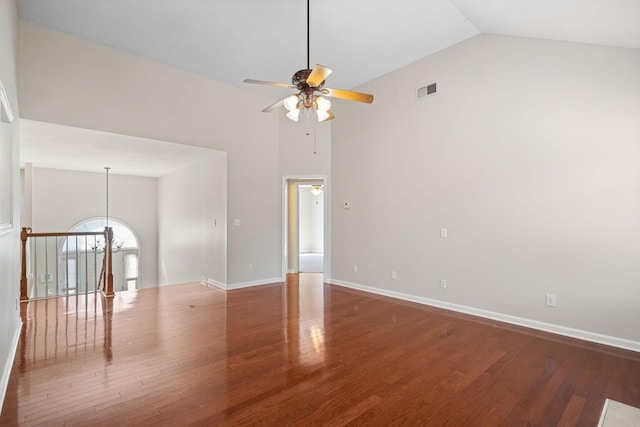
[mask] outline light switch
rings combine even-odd
[[[236,226],[240,226],[241,224],[241,223],[240,219],[234,219],[233,223],[235,227]]]

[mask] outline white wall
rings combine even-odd
[[[572,333],[586,330],[589,339],[609,341],[640,350],[640,131],[640,51],[483,34],[359,87],[377,97],[371,108],[338,108],[332,128],[333,232],[333,279],[344,284],[368,286],[382,292],[398,292],[408,297],[475,310],[488,316],[534,320],[532,324]],[[416,101],[415,89],[433,81],[438,83],[438,94]],[[557,308],[545,307],[545,293],[557,295]],[[449,238],[440,238],[440,228],[448,227]],[[440,279],[447,279],[447,289],[440,289]],[[342,209],[343,201],[351,202],[351,210]],[[391,280],[391,270],[397,270],[397,280]]]
[[[0,411],[4,398],[21,324],[17,303],[19,296],[19,250],[20,240],[19,231],[20,227],[19,216],[19,140],[19,115],[17,87],[17,2],[13,0],[0,1],[0,79],[7,93],[12,111],[16,119],[12,124],[1,124],[7,127],[10,138],[3,142],[8,145],[12,156],[11,161],[12,194],[0,193],[0,199],[12,199],[13,213],[12,228],[5,229],[0,232]]]
[[[272,99],[161,64],[24,21],[20,21],[20,56],[19,60],[21,117],[29,119],[222,150],[228,152],[228,283],[235,284],[268,282],[281,276],[281,181],[279,176],[278,129],[278,116],[262,113],[261,108],[272,103]],[[232,219],[239,219],[242,226],[234,227]],[[247,76],[238,76],[239,82]],[[253,264],[252,272],[246,267]]]
[[[32,171],[33,219],[33,232],[45,232],[68,231],[74,226],[90,218],[104,217],[106,213],[106,173],[91,173],[39,168],[33,167]],[[125,222],[137,235],[139,246],[139,278],[138,287],[152,287],[158,284],[158,267],[157,260],[158,244],[157,240],[158,220],[157,216],[158,194],[158,179],[152,178],[117,175],[112,168],[109,177],[109,217]]]
[[[159,218],[159,247],[158,256],[160,284],[170,284],[190,282],[202,280],[219,285],[226,285],[226,262],[227,162],[226,153],[219,151],[213,151],[208,156],[181,170],[159,178],[158,206]]]
[[[325,277],[331,277],[331,265],[330,260],[331,244],[331,214],[330,210],[331,204],[328,196],[331,191],[331,152],[332,124],[335,120],[327,122],[318,123],[316,119],[311,115],[307,121],[304,113],[301,113],[299,122],[294,122],[287,118],[282,108],[278,113],[279,121],[279,165],[280,175],[289,179],[314,177],[324,179],[325,202],[323,207],[324,211],[323,248],[325,254],[324,263]],[[334,100],[333,105],[348,101]],[[283,265],[282,271],[286,271],[287,267]]]
[[[299,122],[294,122],[286,117],[285,110],[282,108],[269,114],[279,119],[278,135],[279,143],[279,168],[281,176],[329,175],[331,166],[331,131],[332,121],[326,122],[318,122],[314,116],[310,116],[308,121],[304,112],[300,114]],[[334,101],[338,103],[347,101]]]

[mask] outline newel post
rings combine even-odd
[[[26,250],[28,235],[31,231],[31,229],[27,227],[23,227],[21,233],[21,267],[20,290],[20,301],[28,301],[27,273],[26,268]]]
[[[115,294],[113,290],[113,279],[112,256],[113,231],[111,227],[105,227],[105,258],[106,262],[105,279],[105,284],[104,293],[106,297],[113,297]]]

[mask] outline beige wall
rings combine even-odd
[[[200,280],[217,285],[226,285],[227,186],[227,158],[225,152],[213,151],[200,160],[180,170],[159,178],[158,207],[159,216],[158,227],[159,245],[158,249],[159,277],[159,284],[170,284],[191,282]]]
[[[3,152],[8,152],[11,156],[10,162],[12,183],[12,194],[7,194],[4,190],[0,197],[3,201],[12,199],[13,215],[12,227],[0,229],[0,409],[5,394],[21,323],[17,303],[19,295],[19,230],[20,226],[19,217],[19,164],[18,160],[19,150],[19,116],[16,69],[17,65],[17,2],[13,0],[5,0],[0,2],[0,79],[7,93],[15,119],[13,123],[2,123],[2,135],[7,135],[6,139],[0,137],[0,144],[5,144]]]
[[[287,118],[283,108],[270,114],[279,119],[278,135],[279,145],[279,167],[281,176],[320,175],[326,175],[330,174],[331,150],[331,131],[332,121],[319,123],[313,114],[306,120],[305,113],[301,113],[298,122],[294,122]],[[332,104],[347,102],[339,100]]]
[[[324,263],[324,269],[326,277],[330,277],[331,266],[330,262],[331,244],[331,216],[329,195],[331,191],[331,134],[333,121],[318,123],[315,117],[310,115],[308,120],[302,112],[298,122],[294,122],[287,118],[282,108],[279,112],[279,161],[280,175],[289,179],[314,177],[324,179],[325,193],[325,204],[323,208],[324,218],[323,237],[323,249],[325,254]],[[332,104],[335,105],[349,101],[333,100]],[[290,269],[284,264],[281,271],[285,272]],[[282,261],[290,263],[290,259]]]
[[[640,164],[640,51],[490,35],[480,35],[387,75],[358,88],[376,95],[375,104],[364,106],[336,102],[333,109],[338,119],[321,130],[331,158],[305,155],[305,138],[280,115],[259,113],[274,100],[21,21],[20,94],[22,116],[26,118],[219,149],[228,152],[228,284],[260,283],[281,276],[281,175],[330,174],[332,277],[340,283],[640,350],[640,286],[640,241]],[[416,101],[415,88],[437,80],[438,95]],[[546,293],[557,295],[557,308],[544,305]],[[440,238],[442,227],[448,228],[449,238]],[[447,289],[440,288],[440,279],[447,279]],[[352,209],[341,209],[348,200]]]
[[[249,91],[227,85],[30,23],[20,20],[20,90],[21,114],[24,118],[222,150],[228,152],[228,282],[232,284],[270,281],[281,276],[281,194],[278,157],[278,116],[261,113],[262,108],[274,101]],[[241,226],[233,227],[233,219],[240,219]],[[253,264],[252,272],[246,267]],[[239,81],[246,76],[238,76]]]
[[[335,109],[339,119],[332,124],[333,240],[332,273],[336,281],[487,316],[640,349],[640,135],[640,51],[482,34],[358,88],[376,95],[375,103],[366,109]],[[438,83],[438,94],[416,101],[415,89],[431,82]],[[546,292],[557,296],[556,308],[545,307]],[[440,238],[440,228],[448,228],[448,238]],[[440,279],[447,279],[447,289],[440,288]],[[352,203],[349,210],[341,209],[344,201]],[[397,280],[391,280],[391,270],[397,271]]]

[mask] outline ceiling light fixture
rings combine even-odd
[[[295,89],[299,91],[296,95],[292,95],[282,99],[262,110],[264,112],[271,112],[282,106],[286,108],[288,118],[297,122],[301,111],[310,112],[315,112],[319,122],[330,120],[334,118],[331,108],[331,102],[325,97],[330,97],[365,103],[373,103],[373,95],[345,90],[324,88],[325,80],[333,71],[328,68],[317,63],[313,69],[310,68],[310,11],[309,0],[307,0],[307,68],[298,71],[293,75],[291,84],[279,83],[259,80],[245,79],[244,83],[258,84]]]
[[[333,114],[330,112],[331,102],[327,99],[315,94],[313,88],[309,91],[303,91],[298,95],[293,95],[285,99],[284,107],[288,110],[287,117],[294,121],[298,121],[300,111],[304,108],[307,112],[311,110],[315,111],[319,123],[334,118]],[[310,67],[310,0],[307,0],[307,70],[311,70]],[[299,72],[294,75],[293,83],[297,85],[297,81],[307,81],[310,73],[302,73]],[[325,71],[325,76],[332,72],[327,68],[323,67]],[[295,105],[292,104],[295,97]],[[320,88],[322,84],[317,87]]]

